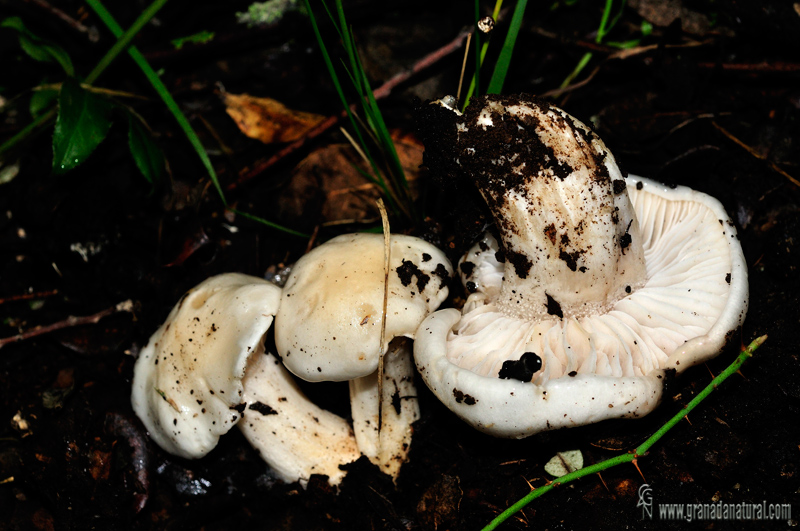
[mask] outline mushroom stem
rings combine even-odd
[[[330,485],[338,485],[346,473],[340,466],[354,461],[361,456],[348,422],[340,417],[315,405],[301,392],[293,378],[274,355],[265,353],[262,347],[251,357],[243,383],[244,389],[243,401],[247,405],[239,427],[250,443],[270,466],[279,478],[288,483],[297,481],[305,488],[312,474],[328,475]]]
[[[396,479],[402,464],[406,459],[410,446],[413,431],[411,425],[419,419],[420,413],[414,379],[411,341],[406,338],[395,338],[390,344],[388,352],[384,356],[383,384],[379,403],[378,370],[368,376],[351,380],[350,385],[351,409],[356,440],[360,451],[384,472]]]
[[[625,181],[612,155],[601,140],[585,125],[565,112],[539,100],[517,96],[491,96],[474,101],[457,123],[457,170],[473,179],[491,209],[502,243],[501,260],[505,261],[504,281],[497,300],[498,307],[508,315],[527,318],[578,317],[605,312],[617,301],[645,283],[646,275],[642,242],[633,208],[626,192]]]

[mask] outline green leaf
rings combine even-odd
[[[43,62],[50,62],[54,61],[59,63],[67,75],[74,76],[74,69],[69,55],[59,46],[46,40],[42,39],[30,32],[19,17],[9,17],[0,22],[0,27],[17,30],[20,45],[24,52],[35,60]]]
[[[561,477],[575,471],[583,468],[584,460],[580,450],[571,450],[569,451],[559,452],[545,464],[544,468],[546,472],[555,477]]]
[[[52,106],[58,97],[59,91],[54,89],[43,89],[41,90],[34,90],[30,101],[29,108],[30,114],[35,118],[37,117]]]
[[[180,50],[186,43],[199,44],[204,44],[214,39],[216,33],[203,30],[195,34],[175,39],[170,42],[175,47],[173,48]]]
[[[138,168],[147,181],[152,184],[160,181],[164,174],[165,168],[165,159],[163,153],[155,143],[152,138],[150,132],[142,122],[130,113],[128,119],[129,124],[128,139],[129,149]]]
[[[53,171],[58,174],[67,172],[84,162],[105,137],[111,125],[110,115],[111,105],[103,98],[83,89],[77,81],[69,77],[62,85],[59,97],[59,109],[53,139]]]

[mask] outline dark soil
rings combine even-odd
[[[595,55],[578,79],[588,82],[549,100],[595,128],[627,172],[694,188],[720,198],[737,226],[750,271],[751,304],[745,325],[717,359],[671,380],[663,405],[648,417],[544,434],[517,441],[492,439],[463,424],[421,386],[422,419],[417,423],[410,458],[395,485],[363,458],[352,466],[338,493],[316,476],[306,489],[278,482],[238,432],[230,432],[207,458],[191,462],[168,455],[151,442],[128,402],[135,355],[185,291],[214,273],[236,271],[260,276],[302,256],[309,242],[226,212],[190,144],[131,61],[122,55],[95,85],[146,95],[147,101],[126,100],[148,121],[169,161],[171,177],[154,189],[141,177],[127,149],[126,128],[121,120],[87,162],[65,176],[51,174],[50,129],[27,141],[6,164],[19,160],[20,174],[0,188],[0,337],[103,310],[129,298],[135,302],[134,314],[118,313],[94,324],[55,331],[0,348],[0,529],[205,529],[454,529],[479,529],[509,505],[549,479],[542,466],[558,451],[580,448],[588,465],[638,446],[733,360],[741,345],[765,333],[770,338],[738,375],[732,377],[637,462],[657,502],[792,503],[792,520],[775,522],[693,522],[703,529],[780,529],[797,525],[800,508],[800,273],[800,188],[785,175],[800,179],[800,10],[790,2],[685,2],[682,20],[655,27],[638,54],[612,59],[616,49],[593,43],[603,3],[583,1],[573,5],[530,2],[504,92],[545,95],[559,86],[587,50]],[[247,1],[169,3],[134,41],[156,69],[200,135],[225,188],[282,148],[247,139],[225,113],[218,91],[273,97],[294,109],[335,116],[341,109],[306,19],[295,14],[270,27],[248,29],[235,23],[234,12],[246,10]],[[357,1],[345,5],[374,87],[452,39],[471,19],[472,6],[461,2]],[[504,524],[504,529],[679,529],[685,522],[642,521],[637,492],[645,480],[628,464],[553,490]],[[316,229],[316,242],[363,226],[322,226],[315,198],[285,215],[278,199],[298,162],[315,148],[343,140],[335,128],[226,194],[237,208],[309,233]],[[100,30],[96,43],[35,3],[0,0],[2,14],[22,16],[32,31],[62,45],[72,55],[77,71],[86,74],[114,41],[84,3],[73,0],[54,1],[66,14]],[[411,133],[416,102],[456,92],[462,53],[454,53],[399,87],[381,103],[389,127]],[[453,190],[440,190],[424,172],[420,177],[426,225],[416,229],[456,253],[483,228],[475,215],[453,215]],[[57,67],[25,58],[12,34],[0,33],[0,93],[6,100],[43,81],[59,81]],[[656,20],[665,11],[641,0],[626,8],[608,40],[639,39],[642,14]],[[30,122],[24,95],[2,117],[0,140],[6,140]],[[128,27],[148,3],[139,1],[108,3],[122,27]],[[217,32],[214,41],[173,50],[169,40],[205,30]],[[346,415],[346,390],[330,385],[323,393],[338,392]],[[511,16],[509,11],[495,29],[500,40]],[[323,27],[329,43],[335,43],[330,27]]]

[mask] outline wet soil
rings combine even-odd
[[[601,6],[588,2],[529,6],[504,91],[540,94],[595,128],[626,171],[671,184],[686,185],[719,198],[736,224],[749,267],[751,298],[746,322],[719,357],[672,380],[660,408],[644,419],[614,421],[511,441],[481,435],[458,420],[419,383],[422,418],[416,425],[411,455],[396,484],[363,459],[353,464],[338,493],[316,476],[306,488],[279,483],[238,432],[231,432],[205,459],[189,461],[166,454],[149,440],[129,403],[132,368],[138,352],[184,292],[210,275],[231,270],[261,276],[301,257],[309,242],[226,212],[188,142],[133,64],[122,56],[96,84],[147,96],[147,101],[127,101],[148,121],[169,161],[171,177],[153,188],[139,175],[126,146],[126,128],[121,120],[87,162],[64,176],[51,173],[50,131],[37,135],[15,153],[20,173],[0,188],[0,337],[102,311],[130,298],[134,313],[117,313],[92,324],[58,330],[0,348],[0,529],[206,529],[423,529],[477,530],[510,504],[550,479],[542,467],[558,451],[580,449],[589,465],[639,445],[731,362],[742,344],[766,333],[770,339],[743,368],[637,462],[642,473],[626,464],[551,491],[505,523],[503,529],[678,529],[687,523],[643,520],[637,490],[647,482],[657,503],[792,503],[792,519],[773,522],[695,522],[704,529],[782,529],[797,525],[800,508],[800,348],[796,337],[800,324],[800,187],[788,178],[800,178],[800,14],[792,3],[686,2],[681,20],[664,22],[664,10],[642,1],[626,7],[609,40],[642,39],[636,53],[621,58],[612,47],[594,44]],[[333,116],[341,111],[306,19],[296,13],[267,28],[238,27],[232,13],[245,10],[248,2],[169,3],[134,41],[154,65],[199,134],[226,189],[284,146],[265,146],[242,135],[224,111],[220,90],[274,98],[295,109]],[[470,22],[471,9],[459,2],[357,2],[345,4],[374,87],[452,39]],[[315,148],[346,141],[333,129],[226,194],[236,208],[315,235],[315,243],[363,226],[323,225],[314,191],[288,215],[278,201],[299,161]],[[3,1],[2,12],[23,17],[33,31],[63,45],[72,55],[78,71],[87,73],[114,41],[82,2],[57,2],[66,14],[100,30],[96,43],[35,4]],[[393,227],[426,235],[456,255],[482,228],[482,212],[455,213],[454,198],[467,190],[440,190],[435,179],[423,172],[419,207],[429,219],[415,229],[396,218]],[[381,102],[389,127],[411,132],[416,103],[456,92],[462,55],[457,52],[410,79]],[[0,34],[0,63],[2,96],[9,99],[59,72],[21,57],[14,38]],[[29,122],[25,103],[0,122],[0,138],[8,138]],[[573,90],[552,95],[586,52],[595,54]],[[217,32],[212,42],[174,50],[168,41],[203,30]],[[341,395],[330,407],[347,415],[347,390],[331,383],[308,390],[319,396]],[[146,6],[140,1],[108,6],[126,28]],[[663,24],[642,38],[642,14]],[[511,14],[506,13],[495,31],[502,36]]]

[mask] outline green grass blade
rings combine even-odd
[[[213,166],[204,147],[185,116],[159,77],[135,46],[129,46],[128,54],[140,68],[172,114],[197,153],[208,173],[223,203],[227,204],[224,194]],[[119,38],[125,33],[99,0],[85,0],[114,35]],[[153,3],[162,3],[167,0],[157,0]]]
[[[395,212],[400,212],[386,184],[380,175],[382,175],[364,140],[363,136],[350,108],[328,52],[318,27],[315,17],[311,8],[309,0],[303,0],[316,38],[326,66],[340,100],[346,112],[359,144],[363,150],[374,174],[386,196],[391,208]],[[357,80],[357,77],[353,73],[348,72],[352,79]],[[342,40],[349,42],[349,39]]]
[[[358,72],[358,65],[356,57],[356,53],[354,39],[352,35],[352,32],[347,24],[341,0],[335,0],[336,11],[339,19],[339,28],[341,31],[342,41],[350,63],[351,68],[354,72]]]
[[[41,129],[45,125],[50,123],[57,116],[57,108],[53,107],[48,111],[40,115],[11,138],[4,142],[0,147],[0,158],[7,152],[11,150],[28,137]]]
[[[131,41],[139,32],[146,23],[150,21],[163,6],[167,0],[156,0],[147,7],[127,30],[118,34],[114,33],[118,40],[104,56],[91,72],[86,77],[84,82],[91,85],[97,78],[123,50],[127,48]],[[87,0],[87,2],[94,11],[100,16],[96,6],[103,7],[99,0]],[[104,22],[108,26],[106,19],[101,16]]]
[[[308,239],[312,235],[307,234],[287,228],[275,223],[251,214],[232,208],[229,210],[245,218],[262,224],[281,231],[291,235]]]
[[[600,23],[595,40],[596,43],[601,43],[608,31],[611,29],[607,27],[612,5],[614,0],[606,0]]]
[[[571,73],[567,76],[561,84],[559,88],[563,89],[570,85],[573,81],[580,73],[590,61],[594,55],[590,52],[586,52],[582,57],[576,66]]]
[[[467,93],[463,101],[462,112],[465,110],[475,90],[476,84],[476,77],[473,75]],[[488,39],[481,45],[479,67],[481,70],[489,45],[489,40]],[[496,0],[495,6],[493,11],[492,18],[497,21],[504,0]]]
[[[475,63],[475,69],[472,81],[474,84],[474,95],[480,95],[480,75],[481,65],[480,52],[481,48],[480,43],[480,37],[481,33],[477,26],[480,19],[480,0],[474,0],[474,26],[473,34]]]
[[[343,34],[339,26],[338,21],[330,10],[325,0],[320,0],[320,1],[333,25],[339,35],[341,41],[345,40]]]
[[[414,215],[413,206],[408,189],[408,184],[395,146],[378,106],[365,72],[358,56],[355,57],[358,62],[358,72],[361,76],[364,90],[367,95],[367,101],[364,105],[365,112],[370,117],[383,152],[388,155],[390,169],[390,173],[393,177],[392,182],[395,192],[401,195],[404,199],[399,203],[407,205],[410,210],[407,214],[413,219]]]
[[[487,89],[487,94],[499,94],[502,90],[510,64],[517,37],[521,26],[525,10],[527,4],[527,0],[518,0],[513,13],[509,29]]]

